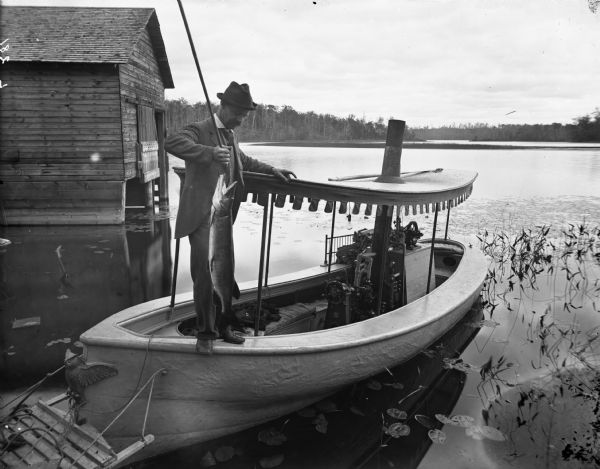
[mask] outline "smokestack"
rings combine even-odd
[[[399,120],[389,120],[386,140],[386,144],[381,174],[376,180],[378,182],[388,182],[399,183],[403,182],[400,177],[401,171],[401,156],[403,139],[405,127],[405,121]]]

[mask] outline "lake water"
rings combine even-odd
[[[589,146],[573,149],[559,145],[554,149],[485,150],[404,149],[402,157],[402,172],[444,167],[479,171],[471,198],[450,212],[449,237],[467,238],[474,248],[481,248],[486,229],[488,252],[497,254],[481,308],[476,308],[441,342],[407,364],[344,391],[300,415],[289,416],[266,426],[138,464],[142,467],[206,467],[215,456],[219,467],[259,467],[283,461],[276,467],[418,467],[423,468],[594,467],[593,456],[598,454],[599,442],[583,424],[600,422],[600,416],[590,403],[598,403],[600,390],[596,342],[600,320],[598,241],[600,214],[600,148]],[[172,236],[179,186],[177,175],[170,173],[171,215],[131,211],[123,227],[0,227],[0,236],[13,242],[0,250],[0,384],[4,406],[15,393],[61,366],[65,351],[85,329],[125,307],[169,294],[174,248]],[[247,154],[277,166],[293,169],[300,178],[322,180],[328,177],[380,172],[383,149],[280,147],[242,145]],[[331,229],[331,214],[293,210],[287,206],[275,211],[269,273],[270,277],[323,262],[325,236]],[[239,281],[257,278],[262,208],[246,202],[235,225],[236,273]],[[336,234],[346,234],[372,225],[374,218],[361,215],[336,217]],[[189,244],[182,240],[177,292],[190,291]],[[280,447],[257,442],[259,431],[272,428],[285,434],[288,440]],[[532,257],[522,240],[513,238],[526,229],[525,241],[542,243],[549,258]],[[426,237],[431,235],[433,215],[405,217],[403,224],[415,218]],[[397,422],[408,426],[410,434],[396,439],[384,432]],[[500,258],[516,250],[533,271]],[[63,378],[55,376],[43,386],[48,395],[61,390]],[[565,243],[584,245],[579,254],[561,256]],[[392,407],[407,412],[406,419],[394,420],[387,411]],[[322,414],[327,432],[317,431],[314,421]],[[442,212],[437,234],[443,236],[446,212]],[[463,416],[443,424],[436,416]],[[579,388],[566,384],[565,372],[571,381],[576,377]],[[549,232],[540,234],[540,225],[551,225]],[[514,236],[508,240],[497,237],[501,232]],[[173,157],[172,166],[182,164]],[[500,428],[500,436],[489,428]]]

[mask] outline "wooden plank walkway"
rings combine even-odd
[[[72,423],[66,413],[41,401],[36,404],[17,411],[10,421],[5,423],[16,433],[10,434],[5,430],[0,444],[0,468],[9,467],[26,467],[34,465],[51,463],[52,467],[89,469],[98,468],[111,468],[153,440],[152,435],[148,435],[142,440],[117,455],[97,431],[89,426],[82,426]],[[15,442],[9,450],[4,449],[5,439],[10,442],[13,437]]]

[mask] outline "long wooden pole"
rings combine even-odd
[[[181,14],[185,27],[190,45],[197,70],[199,76],[201,81],[202,86],[207,103],[208,110],[216,133],[219,145],[223,147],[223,142],[214,117],[210,100],[204,80],[199,63],[193,41],[188,24],[184,10],[181,0],[177,0]]]
[[[174,312],[176,291],[177,277],[179,256],[180,246],[180,238],[177,238],[176,240],[174,265],[172,279],[171,292],[170,307],[167,313],[167,321],[170,321]]]

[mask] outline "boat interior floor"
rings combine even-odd
[[[364,320],[375,315],[373,305],[360,296],[360,288],[355,287],[356,279],[350,266],[336,263],[329,268],[322,266],[298,273],[285,275],[273,280],[273,284],[265,290],[262,300],[258,334],[255,334],[256,294],[249,284],[239,300],[234,301],[233,310],[239,324],[233,326],[245,336],[292,334],[322,330]],[[443,284],[458,268],[464,252],[464,245],[450,240],[436,240],[433,259],[433,272],[429,272],[431,245],[429,241],[421,244],[415,249],[407,252],[405,263],[406,300],[403,304],[412,302]],[[180,319],[147,326],[136,331],[140,333],[151,333],[158,336],[196,336],[197,328],[192,302],[188,302]],[[401,305],[393,299],[382,310],[397,309]],[[126,328],[137,328],[136,323],[126,324]],[[332,294],[331,285],[337,286],[338,290]]]

